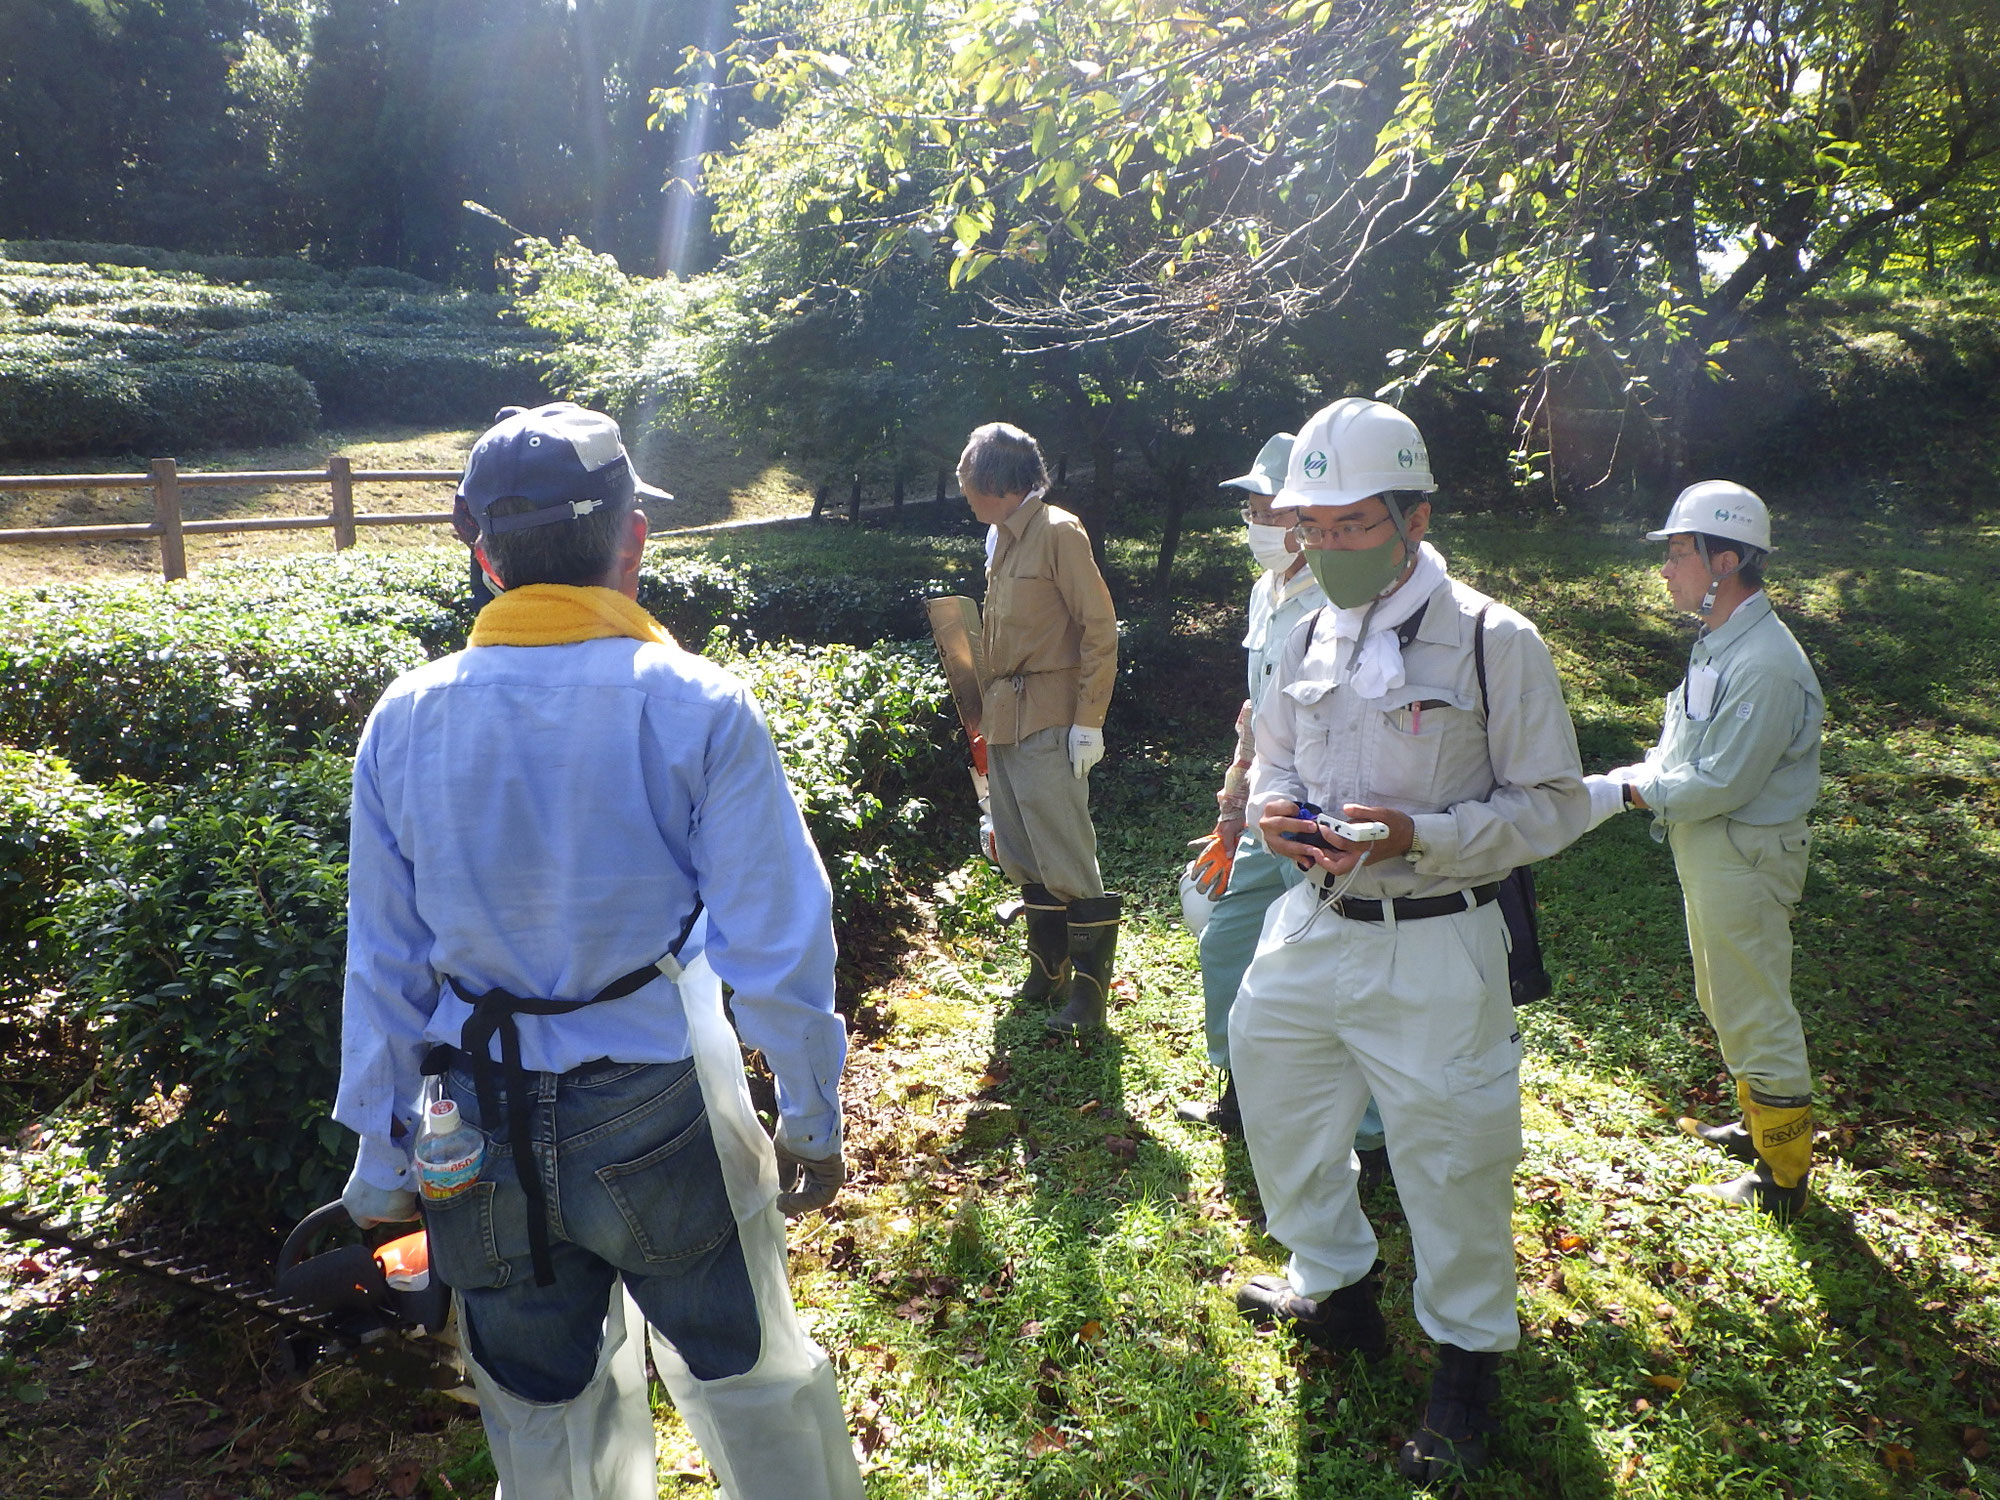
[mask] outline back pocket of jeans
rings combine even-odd
[[[499,1251],[494,1225],[495,1183],[481,1180],[446,1201],[424,1201],[423,1211],[431,1268],[448,1286],[460,1290],[488,1289],[506,1284],[511,1269]]]
[[[594,1173],[618,1211],[640,1257],[652,1268],[661,1269],[704,1255],[725,1241],[735,1225],[706,1112],[671,1139],[633,1160],[600,1167]]]

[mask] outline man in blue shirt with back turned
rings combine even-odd
[[[830,890],[757,705],[740,681],[682,649],[635,601],[646,523],[637,496],[672,498],[637,483],[613,420],[564,402],[508,415],[474,445],[461,486],[496,599],[482,610],[466,650],[410,672],[388,688],[365,727],[355,764],[342,1077],[334,1116],[362,1138],[344,1202],[361,1226],[417,1217],[412,1132],[426,1073],[486,1140],[477,1182],[422,1202],[434,1268],[456,1293],[489,1441],[507,1500],[653,1500],[655,1444],[639,1340],[625,1313],[634,1304],[655,1332],[655,1360],[726,1491],[742,1500],[858,1500],[861,1490],[830,1364],[798,1331],[784,1277],[783,1210],[825,1206],[843,1180],[838,1092],[846,1035],[834,1008]],[[778,1195],[770,1148],[751,1116],[715,978],[733,986],[735,1025],[770,1062],[778,1087],[777,1163],[805,1185]]]

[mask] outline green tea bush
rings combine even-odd
[[[716,642],[708,653],[745,679],[764,707],[779,754],[834,886],[836,922],[846,924],[905,895],[905,861],[920,854],[921,831],[935,800],[962,787],[965,773],[946,688],[930,651],[912,646],[877,647],[761,645],[739,655]]]
[[[56,914],[74,955],[71,983],[97,1036],[105,1123],[95,1134],[94,1153],[115,1180],[146,1190],[156,1204],[197,1225],[228,1221],[279,1227],[337,1195],[353,1146],[328,1115],[337,1078],[345,940],[345,874],[349,759],[323,751],[292,762],[251,762],[155,797],[128,821],[107,820],[86,831],[80,872],[59,901]]]
[[[304,260],[284,257],[245,257],[170,251],[157,248],[95,242],[0,240],[0,256],[13,261],[58,265],[112,266],[187,273],[212,281],[230,283],[269,281],[316,282],[331,280],[333,274]]]
[[[79,871],[55,905],[56,927],[73,958],[69,982],[95,1032],[107,1123],[97,1143],[118,1179],[149,1190],[156,1204],[196,1224],[232,1218],[276,1227],[337,1193],[353,1144],[327,1117],[337,1079],[344,930],[348,756],[327,748],[283,758],[251,751],[182,787],[132,787],[133,806],[105,798],[102,813],[73,818]],[[922,831],[934,798],[959,789],[963,772],[943,682],[925,653],[911,647],[757,647],[741,655],[717,645],[717,654],[756,691],[834,888],[836,916],[846,930],[874,928],[931,863]]]
[[[108,818],[121,821],[129,811],[128,801],[118,790],[93,786],[82,780],[62,757],[0,745],[0,1004],[56,977],[59,946],[44,925],[69,869],[79,857],[81,842],[93,825]]]
[[[219,592],[152,588],[42,588],[8,596],[0,632],[0,674],[13,688],[0,703],[0,740],[64,755],[87,780],[104,780],[120,774],[155,781],[185,780],[273,748],[300,754],[326,733],[351,740],[386,682],[424,658],[416,638],[389,623],[346,621],[331,613],[249,608]]]
[[[45,360],[33,339],[0,344],[0,454],[30,455],[112,451],[164,451],[291,441],[317,430],[321,411],[312,387],[293,370],[272,364],[203,359],[175,359],[142,363],[100,354],[69,360]]]
[[[538,338],[498,327],[477,330],[455,323],[353,327],[328,318],[296,316],[218,337],[203,344],[204,352],[220,357],[288,366],[311,382],[327,419],[340,422],[374,421],[482,423],[501,405],[535,403],[548,398],[537,360]]]
[[[317,429],[319,420],[481,424],[497,406],[545,398],[541,364],[549,336],[503,319],[503,298],[444,290],[394,270],[334,276],[300,262],[175,255],[131,247],[15,244],[0,254],[0,454],[28,455],[142,449],[171,452],[288,441]]]

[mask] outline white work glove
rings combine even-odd
[[[341,1195],[341,1201],[357,1228],[366,1229],[385,1223],[398,1223],[416,1220],[420,1217],[416,1193],[407,1189],[383,1189],[363,1181],[358,1162]]]
[[[790,1216],[828,1207],[847,1178],[839,1135],[831,1143],[831,1154],[817,1157],[801,1156],[791,1148],[786,1121],[781,1116],[773,1142],[781,1187],[776,1201],[781,1213]]]
[[[1635,766],[1619,767],[1603,775],[1588,775],[1583,779],[1590,795],[1591,811],[1587,829],[1593,829],[1628,808],[1624,790],[1625,785],[1640,768]]]
[[[1079,725],[1071,725],[1068,738],[1068,754],[1074,777],[1082,780],[1092,767],[1102,759],[1104,752],[1103,730]]]

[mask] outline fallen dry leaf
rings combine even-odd
[[[1905,1446],[1893,1443],[1884,1445],[1882,1452],[1882,1460],[1892,1473],[1915,1473],[1916,1461],[1914,1453]]]
[[[1667,1374],[1656,1373],[1647,1375],[1646,1380],[1658,1389],[1672,1393],[1678,1392],[1685,1386],[1683,1378]]]
[[[1053,1427],[1044,1427],[1036,1432],[1031,1438],[1028,1445],[1029,1457],[1039,1457],[1055,1451],[1067,1451],[1068,1444],[1061,1434]]]
[[[392,1466],[387,1477],[387,1484],[391,1494],[399,1500],[408,1500],[419,1493],[423,1477],[423,1464],[415,1458],[404,1458]]]
[[[1094,1342],[1102,1338],[1103,1330],[1099,1320],[1092,1319],[1085,1322],[1080,1329],[1078,1336],[1082,1342]]]
[[[353,1467],[336,1482],[349,1496],[361,1496],[377,1485],[377,1472],[373,1465],[364,1463]]]

